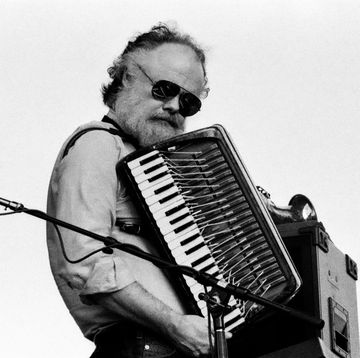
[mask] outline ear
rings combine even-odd
[[[130,70],[128,66],[126,66],[125,68],[124,66],[123,72],[121,74],[121,78],[123,87],[128,87],[132,84],[132,80],[134,76],[133,75]]]

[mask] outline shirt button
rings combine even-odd
[[[150,346],[146,344],[144,347],[145,350],[149,350],[150,348]]]

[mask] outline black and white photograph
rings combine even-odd
[[[0,0],[0,137],[0,358],[187,358],[360,358],[358,266],[360,262],[360,2],[356,0],[190,0],[77,0]]]

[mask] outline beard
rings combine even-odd
[[[145,147],[174,137],[185,132],[185,120],[181,115],[177,114],[172,115],[170,114],[156,114],[147,118],[144,116],[139,116],[136,118],[131,118],[128,116],[122,116],[121,127],[125,132],[135,138],[141,147]]]

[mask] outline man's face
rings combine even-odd
[[[183,133],[185,128],[185,119],[179,112],[179,95],[169,100],[160,100],[152,97],[152,84],[149,78],[135,65],[130,65],[131,79],[125,80],[128,82],[119,94],[114,109],[120,125],[124,131],[136,138],[141,146],[150,145]],[[166,80],[176,84],[199,97],[203,89],[204,81],[203,69],[193,50],[187,46],[176,44],[164,44],[152,50],[135,55],[134,60],[153,81]]]

